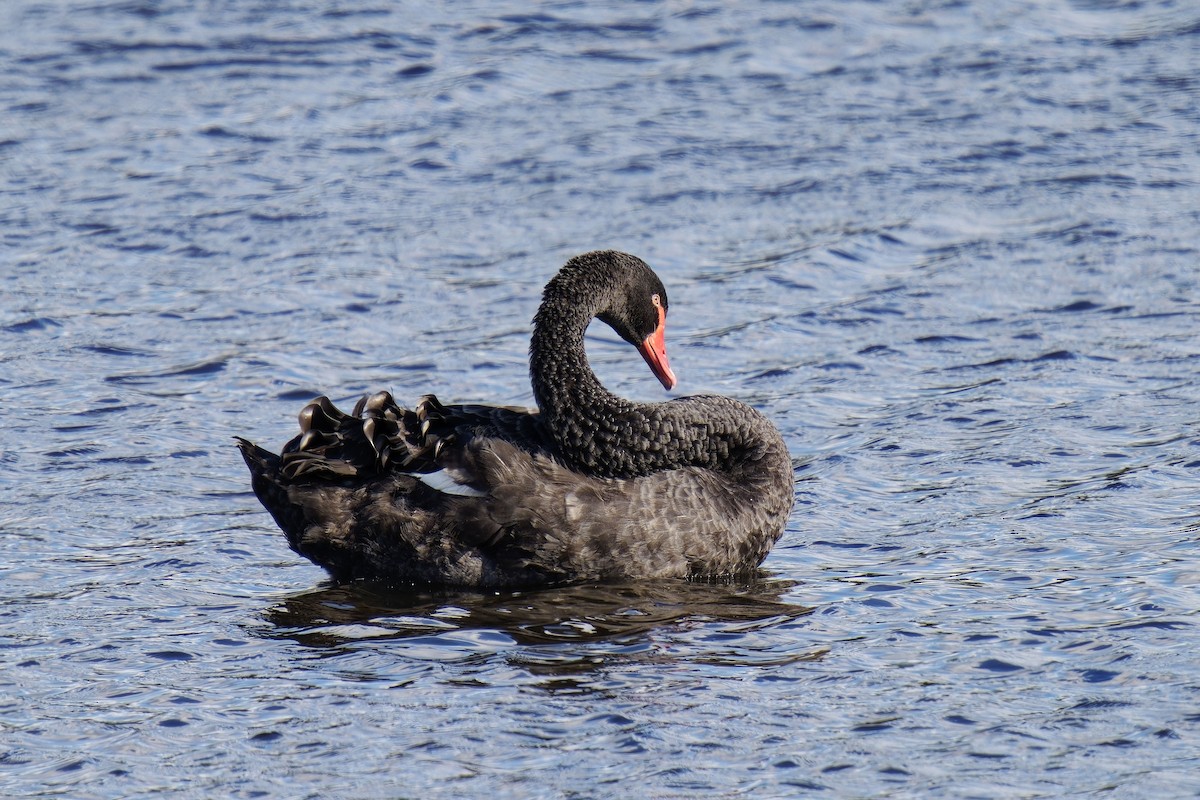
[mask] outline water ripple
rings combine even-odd
[[[1163,797],[1197,794],[1194,714],[1199,428],[1195,14],[1190,5],[1090,1],[919,6],[864,2],[794,6],[432,5],[206,4],[54,1],[0,4],[0,58],[6,66],[0,344],[5,407],[0,433],[0,612],[6,733],[0,791],[4,796],[499,796],[1057,796],[1065,793]],[[684,392],[739,395],[777,420],[796,463],[797,512],[757,582],[581,587],[489,595],[325,586],[322,572],[293,556],[250,492],[231,435],[286,439],[299,406],[321,392],[352,402],[369,390],[527,405],[526,337],[542,284],[565,258],[592,247],[622,247],[648,258],[672,290],[672,359]],[[638,400],[660,400],[658,386],[613,334],[590,332],[589,354],[606,385]]]

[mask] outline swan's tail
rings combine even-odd
[[[240,437],[234,437],[251,474],[253,491],[284,532],[292,549],[330,572],[336,581],[363,578],[403,582],[467,585],[498,584],[503,578],[483,573],[496,567],[472,547],[455,544],[453,508],[476,499],[442,493],[399,467],[401,456],[415,468],[424,468],[454,435],[441,419],[418,420],[417,410],[402,413],[409,423],[394,422],[393,434],[360,407],[355,416],[330,414],[320,401],[312,404],[338,426],[313,424],[276,455]],[[318,413],[307,408],[301,422],[305,417]]]
[[[281,480],[280,467],[281,457],[270,452],[241,437],[235,437],[239,449],[252,475],[251,485],[254,493],[287,535],[290,543],[299,536],[305,525],[303,511],[289,498],[287,488]]]

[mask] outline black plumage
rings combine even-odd
[[[575,257],[548,283],[535,319],[529,357],[536,411],[475,405],[443,405],[428,395],[412,409],[400,408],[386,391],[363,399],[348,416],[320,397],[300,413],[301,432],[277,456],[241,438],[238,444],[251,472],[254,491],[285,533],[292,548],[328,570],[337,579],[369,578],[392,582],[485,587],[532,585],[574,581],[735,575],[757,567],[782,532],[793,504],[792,466],[782,437],[768,419],[742,402],[719,396],[685,397],[661,403],[633,403],[605,390],[587,364],[583,331],[596,316],[642,352],[652,370],[669,389],[674,383],[662,340],[668,297],[659,279],[640,258],[606,250]],[[453,479],[447,490],[434,488],[433,472]]]

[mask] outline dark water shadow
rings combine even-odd
[[[389,640],[420,640],[449,636],[461,645],[492,637],[493,641],[528,646],[571,643],[580,644],[611,642],[629,645],[658,630],[694,624],[737,623],[740,629],[772,626],[806,616],[812,609],[782,599],[796,583],[763,575],[741,582],[654,581],[611,585],[589,584],[520,591],[487,592],[416,589],[401,590],[360,583],[324,587],[290,596],[266,612],[266,618],[274,627],[272,634],[315,648],[335,648],[354,642]]]

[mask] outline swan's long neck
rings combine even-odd
[[[639,435],[646,435],[641,407],[611,393],[601,384],[588,363],[584,342],[584,333],[592,318],[600,311],[605,299],[552,284],[535,318],[530,348],[530,370],[533,393],[547,429],[565,459],[596,474],[628,476],[646,471],[619,454],[632,450]]]
[[[609,314],[625,300],[616,282],[573,260],[548,283],[535,319],[530,349],[531,381],[544,428],[564,462],[593,475],[624,478],[692,465],[722,471],[760,470],[764,457],[790,470],[785,445],[775,428],[756,411],[732,399],[720,397],[692,397],[663,403],[635,403],[615,395],[604,388],[588,364],[583,335],[590,321],[600,313]]]
[[[605,296],[605,289],[592,284],[557,279],[549,286],[535,319],[530,349],[531,382],[544,425],[564,461],[588,473],[609,477],[631,477],[690,464],[703,464],[709,460],[702,451],[711,431],[687,423],[684,403],[635,403],[610,393],[600,382],[588,364],[583,335],[591,319],[606,308],[610,298]]]

